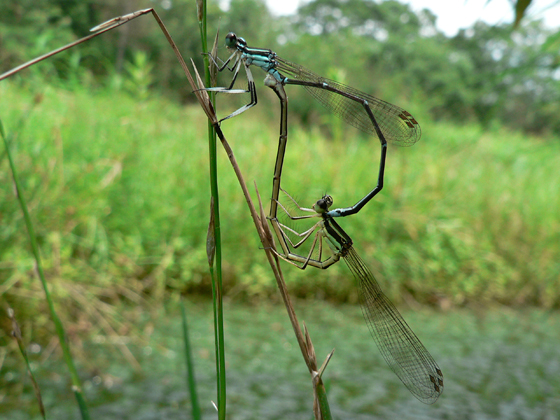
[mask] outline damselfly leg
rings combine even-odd
[[[284,89],[284,85],[301,85],[327,108],[350,124],[366,132],[374,134],[378,137],[382,148],[380,166],[377,186],[353,206],[331,210],[331,217],[342,217],[359,212],[383,187],[383,175],[386,154],[387,142],[403,146],[410,146],[419,140],[421,134],[420,127],[414,117],[403,109],[346,85],[320,76],[301,66],[283,59],[271,50],[248,47],[247,42],[233,33],[226,35],[226,47],[234,52],[227,61],[243,62],[248,76],[248,91],[251,95],[251,102],[228,115],[224,120],[240,114],[257,103],[257,94],[249,66],[254,65],[261,68],[268,73],[264,83],[274,90],[279,98],[281,107],[279,144],[275,167],[269,217],[273,220],[277,215],[277,204],[279,196],[282,168],[288,136],[287,122],[288,114],[288,100]],[[211,88],[210,90],[225,93],[243,93],[244,91],[231,89],[239,71],[239,64],[229,88]],[[216,63],[219,70],[230,68]]]
[[[288,246],[293,243],[287,240],[286,226],[274,220],[273,225],[280,238],[284,239],[283,250],[284,254],[277,253],[281,258],[302,269],[310,265],[322,269],[327,268],[342,257],[358,282],[361,308],[368,327],[383,357],[389,366],[414,396],[421,401],[428,404],[434,403],[444,390],[443,374],[434,359],[408,325],[393,303],[385,295],[370,270],[357,253],[349,236],[327,211],[333,200],[330,196],[325,196],[313,205],[314,214],[293,217],[284,206],[280,206],[292,221],[316,217],[322,217],[312,228],[302,234],[304,239],[295,245],[299,246],[315,234],[309,255],[305,257],[293,253]],[[332,255],[323,261],[310,258],[317,245],[321,250],[323,240],[327,241]],[[312,209],[304,209],[298,206],[300,210],[308,212]],[[296,201],[286,193],[291,200]],[[294,229],[289,230],[297,234]]]
[[[341,248],[339,248],[337,243],[333,243],[326,233],[323,215],[314,209],[318,208],[318,201],[313,208],[302,208],[290,194],[283,190],[282,191],[300,211],[311,213],[311,214],[300,216],[293,216],[284,205],[279,202],[276,203],[283,211],[289,219],[295,221],[320,217],[322,219],[315,223],[312,227],[301,233],[279,222],[277,218],[269,218],[271,224],[281,246],[282,252],[274,251],[280,258],[301,269],[305,269],[309,265],[322,269],[326,269],[335,263],[339,261],[341,254]],[[313,239],[306,257],[298,254],[292,251],[299,248],[308,241],[312,236]],[[322,259],[323,255],[323,241],[326,239],[330,255],[324,260]],[[290,233],[294,235],[299,239],[295,244],[290,237]],[[325,199],[330,199],[329,195],[322,198]],[[325,203],[326,207],[331,204]]]

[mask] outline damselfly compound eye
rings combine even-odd
[[[237,41],[237,37],[235,33],[231,32],[226,35],[225,43],[227,48],[235,48]]]

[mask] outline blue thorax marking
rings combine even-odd
[[[247,47],[244,45],[238,45],[238,50],[242,53],[242,57],[248,65],[253,65],[257,66],[261,68],[266,72],[270,74],[279,82],[283,82],[286,78],[281,75],[276,68],[276,60],[275,62],[276,53],[270,50],[251,48]]]

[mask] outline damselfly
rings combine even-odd
[[[300,210],[313,214],[293,217],[279,202],[278,204],[293,221],[317,217],[321,219],[305,232],[299,233],[278,222],[283,249],[298,248],[314,235],[308,256],[297,255],[290,250],[284,254],[276,253],[279,257],[302,269],[311,266],[324,269],[335,263],[342,257],[358,282],[360,299],[363,314],[372,335],[383,357],[389,366],[415,397],[424,403],[431,404],[435,402],[443,391],[443,374],[430,354],[408,325],[394,305],[382,291],[370,270],[354,249],[352,239],[333,218],[328,210],[333,202],[332,197],[326,195],[316,202],[312,209],[302,208],[288,195]],[[286,232],[286,229],[302,238],[299,242],[293,243]],[[330,251],[328,258],[322,259],[324,239]]]
[[[356,213],[382,189],[386,154],[387,142],[402,146],[411,146],[419,140],[421,133],[420,126],[412,115],[400,107],[393,105],[346,85],[320,76],[301,66],[283,59],[271,50],[248,47],[245,40],[231,32],[226,35],[226,47],[234,52],[225,62],[216,63],[219,71],[227,69],[233,72],[232,83],[227,87],[210,88],[207,90],[224,93],[250,93],[250,102],[221,120],[222,121],[240,114],[257,104],[257,94],[250,66],[254,65],[261,68],[268,73],[264,84],[274,89],[281,103],[280,137],[273,181],[273,190],[269,217],[275,220],[277,213],[277,204],[279,197],[281,175],[288,135],[287,120],[288,116],[287,97],[283,88],[286,85],[301,85],[327,108],[350,124],[366,132],[378,135],[381,145],[381,155],[377,186],[353,206],[329,211],[332,217],[349,215]],[[233,89],[242,63],[244,66],[248,81],[248,90]]]

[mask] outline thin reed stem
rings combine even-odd
[[[192,409],[191,410],[193,420],[201,420],[201,412],[197,393],[196,380],[194,369],[192,351],[189,338],[187,318],[185,305],[182,299],[180,303],[181,309],[183,332],[183,338],[185,350],[185,355],[187,370],[187,385],[188,385],[191,398]]]
[[[211,208],[213,212],[211,216],[212,221],[215,265],[210,263],[210,269],[212,280],[215,338],[216,358],[218,419],[225,420],[226,415],[226,381],[225,358],[225,347],[223,317],[223,296],[221,231],[219,205],[219,193],[217,175],[217,151],[216,132],[212,123],[209,119],[207,124],[209,153],[210,184],[212,204]],[[209,66],[207,34],[207,0],[197,0],[197,10],[203,56],[205,66],[204,70],[205,84],[210,87],[211,81]],[[210,100],[215,107],[215,97],[211,94]]]
[[[41,282],[45,295],[51,317],[54,323],[56,332],[58,336],[64,359],[69,371],[72,383],[72,388],[79,407],[82,419],[89,420],[90,418],[86,403],[82,391],[81,383],[70,350],[65,330],[62,323],[55,310],[54,303],[49,291],[48,285],[45,278],[41,261],[39,249],[35,232],[21,186],[15,165],[10,150],[10,143],[14,136],[6,137],[1,120],[0,121],[0,135],[3,140],[10,167],[12,174],[16,195],[20,205],[24,218],[35,262],[35,271]]]

